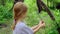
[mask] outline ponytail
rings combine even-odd
[[[21,2],[17,2],[14,6],[13,10],[14,12],[14,17],[13,15],[14,19],[14,22],[12,26],[12,30],[14,30],[17,23],[17,21],[19,18],[23,18],[23,17],[27,11],[27,8],[25,4]]]
[[[12,29],[13,30],[14,30],[17,23],[17,20],[15,18],[14,22],[11,27]]]

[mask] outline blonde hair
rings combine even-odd
[[[20,2],[17,2],[14,6],[13,10],[14,12],[14,18],[15,22],[12,27],[13,31],[15,28],[16,23],[17,25],[17,21],[19,18],[23,18],[21,17],[25,15],[24,14],[27,12],[27,8],[25,4],[24,6],[24,3]]]

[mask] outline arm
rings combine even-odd
[[[34,33],[36,33],[41,27],[45,26],[45,22],[44,24],[43,21],[39,21],[41,22],[37,25],[32,27]]]
[[[33,30],[37,28],[39,26],[37,25],[36,25],[32,27]]]
[[[42,27],[38,25],[37,25],[33,27],[32,28],[34,33],[35,33]]]

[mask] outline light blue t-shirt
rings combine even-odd
[[[13,34],[33,34],[33,30],[26,25],[25,23],[21,22],[19,23],[17,23],[15,29],[13,30]]]

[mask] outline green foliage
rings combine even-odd
[[[60,3],[60,0],[53,0],[57,3]]]
[[[24,2],[27,6],[28,7],[27,14],[26,18],[24,20],[25,22],[27,22],[27,25],[31,26],[31,27],[35,25],[38,24],[41,19],[46,23],[46,27],[44,28],[41,28],[36,34],[58,34],[58,32],[57,32],[56,27],[57,27],[56,24],[54,21],[53,22],[47,13],[42,10],[42,12],[40,14],[38,14],[38,9],[37,9],[36,0],[25,0],[25,2]],[[0,4],[0,23],[6,23],[6,21],[9,21],[10,20],[10,22],[8,22],[8,25],[12,23],[12,20],[13,18],[12,17],[13,17],[13,11],[9,11],[9,10],[12,6],[13,5],[13,0],[6,0],[6,5],[5,6],[3,6]],[[60,11],[55,8],[55,9],[53,8],[51,9],[51,7],[53,7],[53,5],[55,5],[57,3],[57,1],[48,0],[48,3],[47,3],[47,0],[42,0],[48,6],[48,8],[50,8],[50,9],[55,18],[59,25],[60,26],[60,23],[59,22],[60,22]],[[8,34],[9,33],[9,34],[12,34],[10,33],[11,31],[8,32],[8,30],[6,30],[6,34]],[[2,31],[3,32],[4,31],[4,33],[1,34],[5,34],[5,30]],[[56,3],[52,3],[52,2],[56,2]],[[1,0],[0,1],[1,2]],[[48,4],[48,5],[47,4]],[[11,19],[11,20],[10,19]],[[11,23],[10,22],[11,22]],[[10,28],[10,27],[9,27]],[[0,32],[1,33],[1,32]],[[8,32],[8,33],[7,32]]]
[[[55,27],[56,26],[56,23],[51,20],[51,19],[46,12],[44,12],[43,11],[40,13],[40,15],[38,15],[38,10],[36,5],[36,0],[34,0],[33,1],[31,0],[29,1],[29,0],[25,0],[25,3],[27,6],[28,7],[27,18],[26,18],[26,21],[29,26],[33,26],[39,23],[38,23],[40,19],[43,19],[45,21],[46,24],[46,28],[45,29],[42,29],[38,32],[36,34],[58,34],[58,32],[56,31],[56,27]],[[51,1],[49,1],[50,2],[50,4],[48,3],[48,6],[53,8],[52,9],[50,9],[55,17],[57,22],[58,21],[59,22],[60,21],[59,17],[60,18],[60,16],[59,16],[60,14],[59,14],[60,13],[59,10],[55,9],[53,7],[54,4]],[[43,2],[47,5],[47,1],[45,0]],[[50,6],[49,5],[50,5]],[[54,9],[54,10],[53,10]],[[58,20],[59,20],[59,21]],[[33,23],[33,24],[32,24]],[[58,24],[59,24],[59,23]]]
[[[1,3],[0,8],[0,23],[4,23],[7,19],[8,20],[11,19],[13,15],[12,16],[12,11],[9,12],[9,11],[12,6],[12,2],[11,1],[9,5],[9,2],[6,1],[5,3],[6,3],[4,7]],[[3,21],[4,21],[4,22],[3,22]]]

